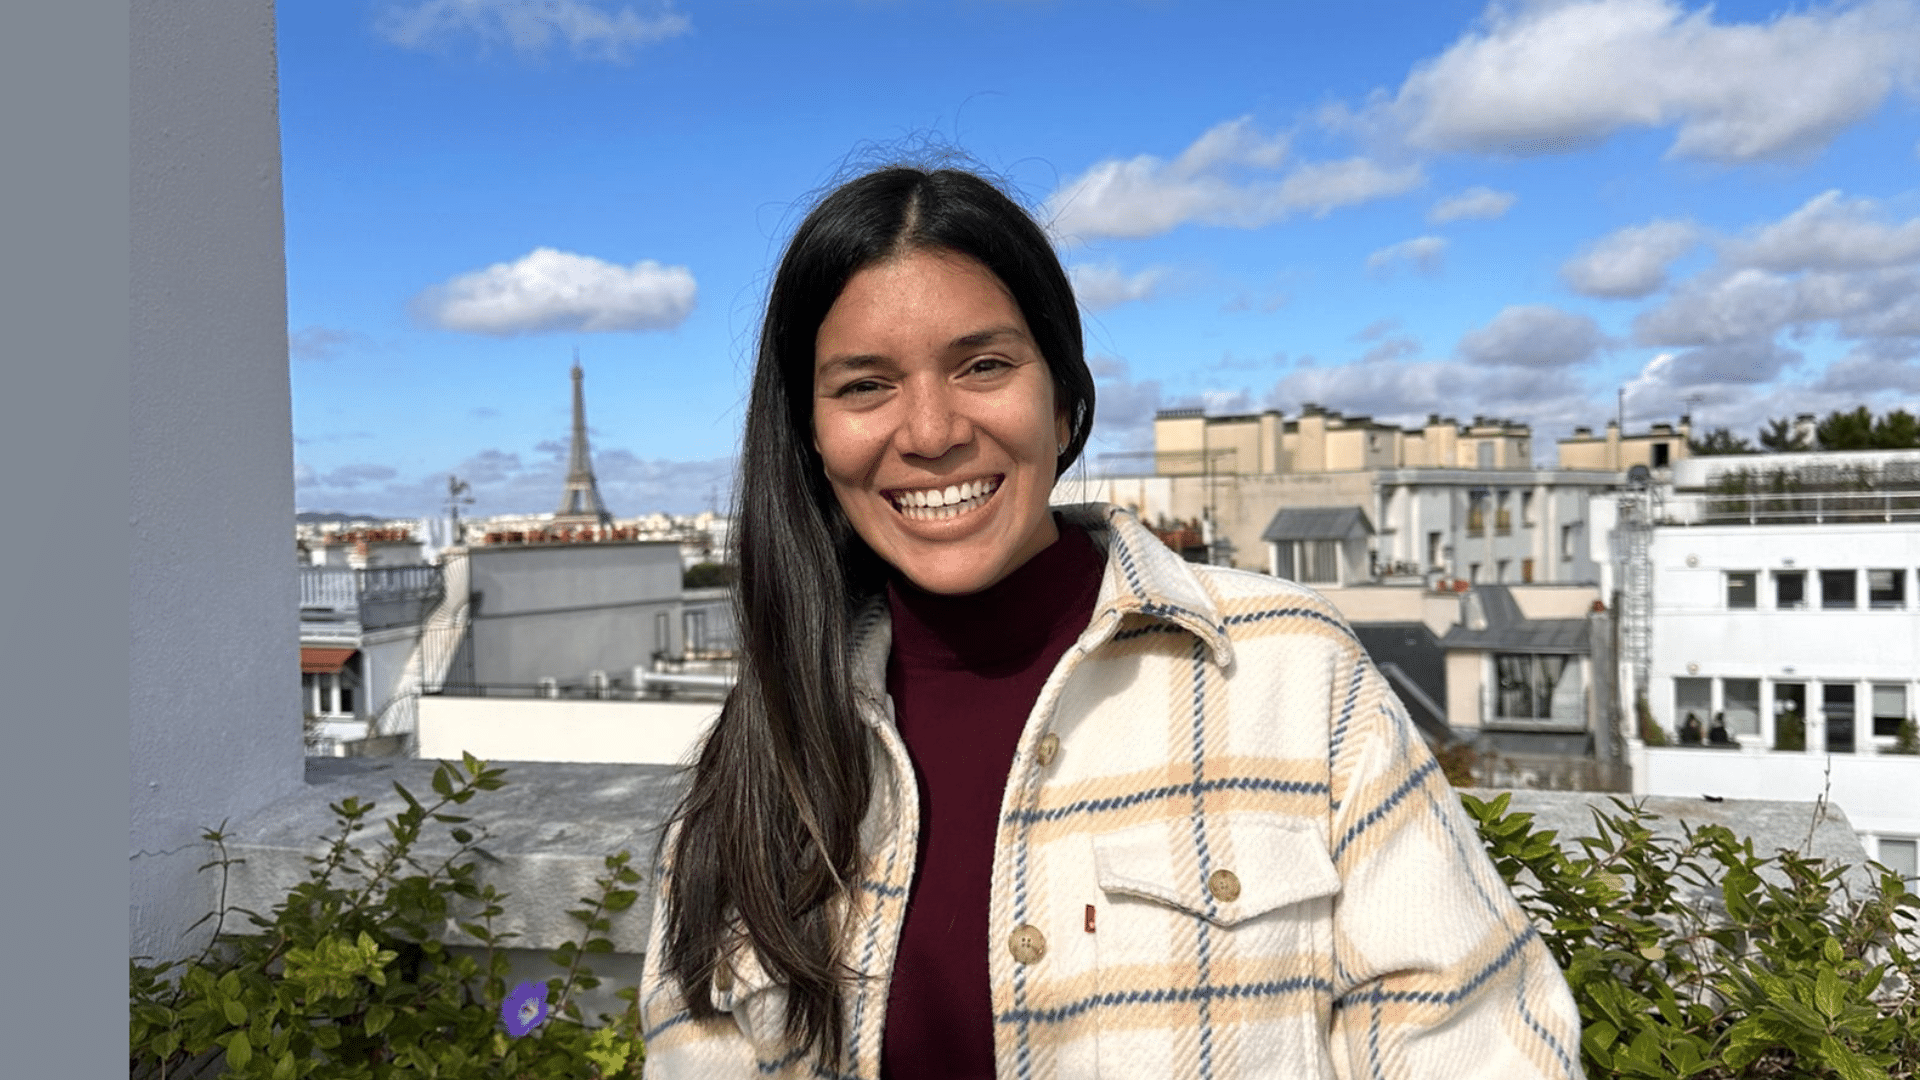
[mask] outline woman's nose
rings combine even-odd
[[[909,390],[906,412],[901,427],[897,444],[903,452],[929,459],[942,457],[951,450],[970,441],[972,437],[971,424],[952,400],[948,391],[944,387]]]

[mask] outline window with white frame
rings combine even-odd
[[[1750,571],[1729,571],[1725,575],[1726,604],[1729,609],[1740,610],[1745,609],[1749,610],[1757,607],[1757,573]]]
[[[1890,737],[1897,735],[1902,722],[1908,718],[1907,687],[1902,684],[1875,684],[1872,688],[1872,729],[1874,735]]]
[[[344,669],[332,672],[307,672],[302,675],[303,707],[306,714],[317,717],[351,717],[355,715],[355,688],[353,676]]]
[[[1584,726],[1586,718],[1584,677],[1578,655],[1550,654],[1496,654],[1493,659],[1495,676],[1494,715],[1497,719],[1548,721]]]
[[[1336,585],[1340,583],[1340,542],[1336,540],[1296,540],[1275,542],[1276,576],[1306,584]]]
[[[1857,607],[1857,571],[1852,569],[1840,570],[1823,570],[1819,572],[1821,591],[1821,605],[1823,609],[1853,609]]]
[[[1723,679],[1722,684],[1722,713],[1727,732],[1731,735],[1759,735],[1760,695],[1760,683],[1758,679]]]
[[[1878,853],[1876,860],[1905,879],[1911,885],[1920,875],[1920,839],[1908,837],[1880,837],[1877,842]]]
[[[1870,608],[1884,610],[1905,608],[1906,572],[1903,568],[1875,568],[1867,570],[1869,601]]]
[[[1801,570],[1773,571],[1775,598],[1775,608],[1783,610],[1800,609],[1806,607],[1807,593],[1806,572]]]
[[[1674,699],[1673,726],[1683,743],[1702,742],[1711,722],[1712,704],[1712,680],[1707,678],[1683,678],[1674,678]]]

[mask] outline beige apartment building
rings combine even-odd
[[[1209,416],[1201,409],[1164,409],[1155,417],[1155,474],[1173,476],[1311,474],[1404,468],[1531,469],[1531,429],[1511,420],[1476,416],[1469,425],[1434,413],[1422,428],[1406,429],[1362,416],[1350,416],[1309,403],[1298,418],[1289,421],[1273,409],[1258,414]]]
[[[1565,469],[1586,469],[1625,472],[1638,465],[1654,470],[1664,469],[1690,457],[1690,419],[1682,416],[1677,426],[1664,423],[1653,423],[1646,433],[1625,436],[1617,421],[1608,421],[1603,434],[1596,435],[1591,427],[1576,427],[1570,437],[1559,440],[1557,446],[1559,468]]]

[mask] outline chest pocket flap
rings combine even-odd
[[[1341,884],[1317,822],[1262,813],[1227,813],[1206,816],[1201,829],[1189,818],[1150,822],[1093,837],[1097,881],[1103,892],[1161,901],[1226,927],[1294,903],[1339,892]]]

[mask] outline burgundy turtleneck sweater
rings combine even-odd
[[[988,951],[989,886],[1000,806],[1021,732],[1048,676],[1091,619],[1105,559],[1081,528],[1061,525],[1059,539],[1000,582],[976,594],[950,597],[927,593],[896,576],[889,588],[893,638],[887,673],[897,726],[915,767],[921,814],[918,856],[891,986],[882,1051],[882,1077],[891,1080],[993,1080],[995,1070]]]

